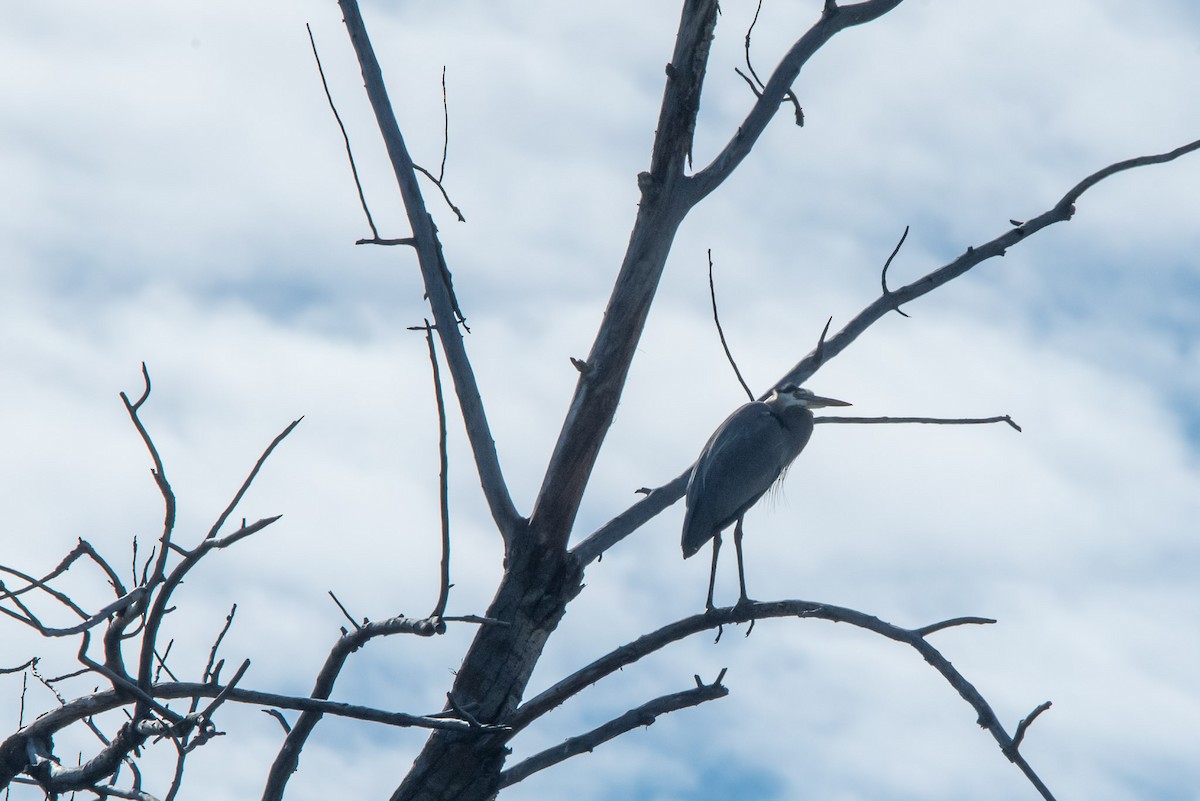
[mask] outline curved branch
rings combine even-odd
[[[726,625],[770,618],[789,617],[824,620],[850,624],[912,647],[943,677],[976,712],[978,725],[988,730],[1008,759],[1017,765],[1047,801],[1053,801],[1053,796],[1019,751],[1018,745],[1003,727],[989,704],[978,691],[926,638],[926,634],[952,626],[994,622],[986,618],[958,618],[913,629],[899,627],[857,610],[802,600],[786,600],[771,602],[744,602],[732,607],[718,608],[674,622],[614,650],[562,680],[519,707],[508,722],[514,732],[518,732],[540,717],[606,676],[687,636]]]
[[[692,197],[698,201],[716,189],[748,155],[791,91],[791,87],[805,63],[837,33],[848,28],[872,21],[888,13],[900,4],[903,0],[872,0],[848,6],[838,6],[828,2],[820,20],[809,29],[792,47],[783,58],[757,96],[756,101],[732,138],[710,164],[687,180]]]
[[[140,409],[150,396],[152,386],[146,363],[142,362],[141,368],[144,381],[144,389],[137,401],[131,402],[124,392],[119,393],[129,416],[147,449],[154,465],[152,475],[164,501],[164,517],[163,530],[160,536],[160,552],[156,561],[152,580],[161,579],[164,574],[167,556],[175,523],[177,502],[172,488],[166,477],[163,462],[147,430],[140,419]]]
[[[739,383],[745,392],[749,400],[754,400],[753,393],[744,379],[729,347],[722,327],[719,318],[714,279],[714,267],[712,258],[711,249],[708,249],[708,279],[713,318],[725,355],[731,366]]]

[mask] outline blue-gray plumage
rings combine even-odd
[[[740,519],[782,475],[808,442],[814,426],[813,408],[851,405],[843,401],[818,396],[793,384],[787,384],[772,391],[766,400],[750,402],[738,408],[722,423],[707,442],[694,467],[688,484],[682,538],[683,557],[689,558],[710,540],[714,540],[713,575],[715,579],[716,554],[720,544],[720,532],[735,522],[739,524],[735,532],[742,600],[746,600],[741,550]],[[710,580],[708,607],[712,607],[712,584]]]

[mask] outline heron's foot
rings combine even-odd
[[[758,602],[750,598],[743,593],[739,598],[734,607],[735,610],[747,605],[752,605]]]

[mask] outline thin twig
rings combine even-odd
[[[459,222],[466,222],[465,217],[458,206],[453,203],[441,180],[434,176],[430,171],[418,164],[413,164],[414,169],[429,178],[441,194],[446,203],[455,215]]]
[[[455,307],[443,273],[444,266],[433,223],[422,197],[414,166],[395,117],[380,68],[358,6],[353,0],[339,0],[347,30],[360,65],[367,93],[389,156],[414,239],[423,281],[452,378],[483,490],[491,513],[504,539],[511,542],[524,521],[516,509],[505,481],[473,371],[456,324]]]
[[[727,343],[719,318],[713,273],[714,269],[711,249],[707,250],[708,258],[708,281],[714,322],[725,354],[738,380],[749,399],[753,401],[755,397],[744,379]]]
[[[330,590],[328,594],[346,618],[355,629],[361,629],[362,627],[351,615],[346,608],[334,593]]]
[[[351,145],[346,128],[334,103],[319,56],[312,31],[311,26],[306,23],[306,27],[324,91],[330,108],[334,116],[343,137],[346,151],[361,206],[364,212],[374,240],[379,240],[379,235],[368,206],[352,152]]]
[[[827,320],[820,335],[814,352],[817,362],[820,363],[824,358],[824,348],[827,335],[832,322],[832,315]]]
[[[792,95],[791,86],[808,60],[839,32],[877,19],[898,7],[903,0],[866,0],[847,7],[827,6],[820,19],[796,41],[775,68],[749,112],[731,133],[731,138],[708,166],[693,174],[688,180],[691,197],[697,202],[709,194],[728,178],[751,151],[784,101]],[[804,122],[797,102],[797,124]]]
[[[1037,707],[1026,717],[1019,722],[1012,739],[1011,748],[1012,752],[1017,752],[1029,727],[1039,715],[1051,708],[1053,702],[1047,701]]]
[[[300,423],[304,419],[303,416],[289,423],[271,442],[262,453],[237,492],[207,534],[206,539],[211,539],[215,538],[220,529],[246,493],[264,464],[273,451]]]
[[[212,645],[202,676],[203,681],[218,681],[219,670],[214,671],[214,667],[217,663],[216,658],[221,643],[231,627],[236,614],[237,604],[234,602],[219,633]],[[189,712],[195,712],[198,706],[198,699],[193,699]],[[231,680],[230,684],[235,683]]]
[[[414,162],[414,168],[431,180],[441,193],[445,201],[460,222],[465,222],[465,218],[460,209],[452,202],[444,185],[444,178],[448,152],[448,100],[446,80],[446,69],[443,65],[441,83],[443,98],[443,148],[439,172],[436,178],[432,173]]]
[[[909,226],[906,225],[903,233],[893,250],[885,262],[881,274],[881,284],[883,296],[888,297],[891,293],[887,286],[887,272],[892,262],[900,250],[906,239],[909,232]],[[907,313],[903,311],[899,308],[899,304],[896,304],[893,309],[902,316],[909,317]]]
[[[165,573],[166,561],[176,516],[176,498],[165,473],[163,463],[149,434],[140,419],[140,408],[150,396],[151,388],[151,381],[146,364],[142,362],[141,368],[144,381],[144,391],[136,402],[130,402],[126,394],[121,391],[120,396],[133,423],[148,451],[154,465],[152,475],[164,501],[164,517],[163,528],[160,538],[160,551],[150,578],[153,583],[157,583]]]
[[[439,596],[430,618],[441,618],[447,606],[450,586],[450,538],[448,480],[447,422],[439,368],[432,328],[427,318],[424,325],[431,366],[439,429],[439,489],[442,556],[441,555]]]
[[[814,418],[814,423],[859,424],[925,424],[948,425],[977,425],[984,424],[1005,423],[1020,433],[1023,429],[1008,415],[985,418],[942,418],[920,417],[893,417],[889,416],[873,417],[823,416]]]
[[[38,660],[38,657],[34,657],[20,665],[9,668],[0,667],[0,674],[11,674],[21,672],[35,665]]]
[[[754,80],[752,80],[735,68],[735,72],[749,84],[756,97],[761,97],[764,85],[752,66],[750,54],[752,32],[757,24],[762,8],[762,0],[758,1],[754,16],[744,36],[744,53],[746,66]],[[793,90],[789,87],[786,92],[786,98],[792,102],[795,110],[796,126],[803,127],[805,120],[803,110]]]
[[[384,246],[416,246],[416,238],[410,237],[387,239],[375,237],[371,238],[365,238],[354,241],[356,245],[370,244]]]
[[[285,735],[291,732],[291,726],[286,719],[280,710],[268,708],[261,709],[261,711],[271,716],[279,722],[284,731]]]
[[[949,628],[964,625],[988,625],[997,623],[995,619],[979,617],[970,616],[954,618],[942,621],[917,628],[912,630],[914,634],[921,637],[925,637],[931,634]]]
[[[443,64],[441,80],[441,84],[443,97],[443,149],[441,162],[439,170],[438,178],[439,184],[444,178],[448,152],[448,125],[449,121],[448,108],[448,97],[446,79],[447,69]]]

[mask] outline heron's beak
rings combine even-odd
[[[806,406],[810,408],[818,408],[834,406],[844,407],[853,405],[851,403],[831,398],[819,396],[814,396],[807,399]]]

